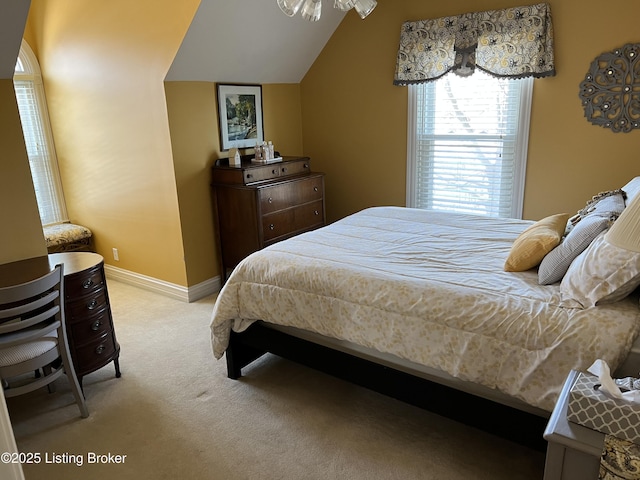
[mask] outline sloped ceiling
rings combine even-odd
[[[324,0],[321,18],[318,22],[307,22],[298,14],[291,18],[282,13],[275,0],[202,0],[200,5],[166,78],[170,81],[200,81],[242,83],[299,83],[346,14],[334,8],[332,0]]]

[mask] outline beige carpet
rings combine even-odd
[[[489,479],[494,480],[543,479],[544,454],[269,355],[255,364],[239,382],[227,379],[224,361],[215,361],[211,353],[208,325],[214,297],[187,304],[111,280],[109,288],[117,336],[121,346],[122,377],[116,380],[112,364],[83,379],[91,417],[82,420],[64,378],[57,381],[57,393],[38,392],[7,400],[19,451],[41,453],[42,463],[23,466],[27,480],[48,479],[316,479],[436,479],[451,480]],[[126,456],[121,464],[89,464],[90,454]],[[66,460],[72,463],[44,463],[48,459]]]

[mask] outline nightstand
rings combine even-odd
[[[598,480],[600,460],[604,444],[605,435],[596,431],[567,420],[567,408],[569,393],[580,372],[570,371],[544,433],[544,437],[548,442],[544,475],[544,480]]]

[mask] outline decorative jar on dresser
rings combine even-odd
[[[233,268],[246,256],[269,245],[298,234],[318,228],[325,224],[324,173],[312,172],[310,157],[283,157],[282,161],[267,164],[252,162],[248,156],[243,156],[240,166],[229,165],[228,158],[218,160],[212,168],[212,186],[215,191],[221,254],[222,280],[226,280],[228,270]]]
[[[77,377],[81,385],[84,376],[99,369],[113,361],[115,367],[116,377],[120,377],[119,358],[120,348],[116,338],[104,269],[104,261],[102,256],[96,253],[84,252],[68,252],[49,255],[49,264],[53,267],[58,264],[64,264],[65,315],[69,347]]]

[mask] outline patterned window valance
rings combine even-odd
[[[476,66],[497,77],[519,78],[531,76],[542,77],[555,75],[553,47],[553,30],[549,4],[541,4],[474,13],[404,23],[402,27],[394,84],[403,85],[426,82],[437,79],[452,70],[464,75],[471,74]]]

